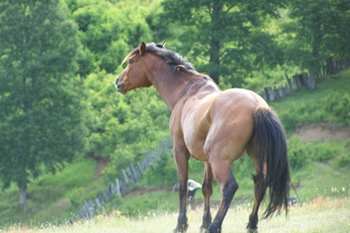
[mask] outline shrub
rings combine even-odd
[[[332,92],[326,96],[325,101],[325,109],[334,116],[334,117],[338,122],[336,123],[346,124],[350,127],[350,94],[348,93],[338,92],[334,91]]]
[[[302,142],[301,141],[297,136],[292,136],[288,141],[288,150],[289,164],[292,169],[296,170],[300,170],[304,167],[310,163],[310,150],[306,144]]]
[[[320,143],[313,146],[312,155],[313,159],[318,161],[321,162],[325,162],[330,160],[334,158],[336,154],[336,149],[333,145],[326,143]]]
[[[350,156],[348,155],[341,155],[336,161],[336,166],[340,168],[349,168],[350,166]]]

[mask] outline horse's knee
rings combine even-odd
[[[202,185],[202,191],[203,195],[207,195],[211,196],[213,192],[213,190],[212,183],[210,182],[204,182]]]

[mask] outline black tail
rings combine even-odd
[[[269,189],[270,200],[266,210],[263,215],[263,218],[267,218],[272,216],[275,211],[279,212],[284,209],[288,213],[289,183],[290,180],[289,169],[287,154],[287,148],[285,136],[282,126],[277,116],[269,109],[257,109],[254,114],[254,132],[253,139],[257,144],[257,148],[259,148],[259,165],[260,177],[263,177],[264,165],[264,161],[266,161],[266,171],[264,183],[264,190]]]

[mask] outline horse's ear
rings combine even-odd
[[[165,47],[165,43],[167,42],[163,41],[162,43],[156,43],[156,47],[161,48],[159,49],[164,49]]]
[[[146,44],[143,42],[142,42],[139,47],[139,51],[140,55],[143,55],[146,51]]]

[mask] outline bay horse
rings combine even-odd
[[[161,97],[172,111],[169,124],[171,136],[173,140],[173,155],[177,166],[179,187],[179,213],[176,227],[174,232],[185,232],[188,227],[186,212],[188,169],[188,164],[190,156],[205,163],[204,179],[202,187],[204,198],[204,211],[201,231],[216,233],[220,232],[223,221],[234,195],[238,188],[237,182],[232,172],[231,167],[233,163],[247,153],[254,163],[255,173],[253,177],[255,194],[255,199],[252,211],[249,217],[247,228],[248,232],[257,232],[258,210],[267,190],[269,194],[269,202],[263,216],[265,218],[271,217],[275,212],[288,211],[289,184],[290,178],[285,135],[281,124],[278,118],[265,101],[257,94],[248,90],[235,88],[221,91],[211,78],[204,74],[198,73],[188,61],[173,51],[166,49],[163,44],[150,43],[146,44],[142,42],[139,46],[131,51],[126,57],[122,63],[128,62],[127,66],[115,81],[115,86],[118,92],[124,94],[135,88],[154,86]],[[213,222],[210,211],[210,198],[213,192],[212,183],[214,177],[220,186],[222,194],[221,202]]]

